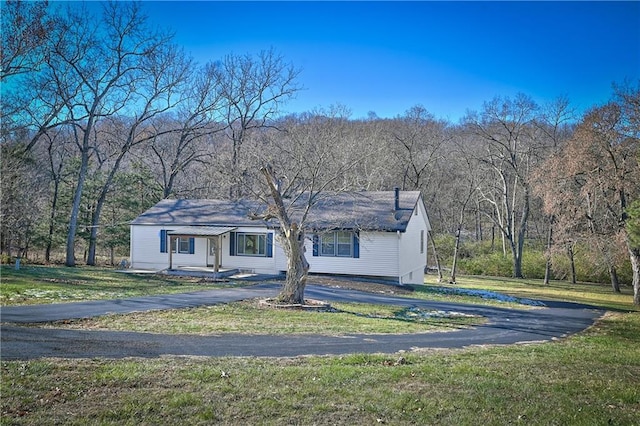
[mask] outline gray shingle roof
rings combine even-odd
[[[312,230],[353,229],[387,231],[404,231],[416,205],[421,199],[419,191],[400,191],[399,196],[399,209],[395,210],[395,191],[366,191],[360,192],[320,193],[307,219],[307,226]],[[131,222],[135,225],[206,226],[277,226],[275,220],[269,223],[259,220],[249,219],[249,213],[258,213],[265,210],[264,204],[251,200],[241,200],[237,201],[225,200],[187,199],[172,200],[168,199],[161,201]],[[302,208],[306,204],[307,198],[302,196],[294,203],[289,205],[290,215],[293,221],[299,221]]]
[[[228,232],[234,231],[238,227],[216,227],[200,226],[196,228],[192,227],[185,227],[173,230],[166,232],[170,235],[174,235],[205,236],[209,237],[222,235]]]

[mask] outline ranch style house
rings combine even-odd
[[[310,266],[310,273],[348,275],[389,279],[401,284],[423,284],[427,255],[427,241],[430,225],[420,191],[373,191],[322,193],[314,201],[306,222],[307,241],[305,241],[306,256]],[[130,268],[156,271],[198,268],[216,273],[223,270],[240,271],[261,274],[279,274],[287,271],[287,259],[278,239],[279,225],[274,221],[252,220],[251,215],[265,210],[265,204],[250,200],[166,199],[159,202],[130,223]],[[293,222],[305,201],[298,199],[288,205]]]

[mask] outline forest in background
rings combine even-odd
[[[5,1],[2,22],[1,174],[2,182],[0,249],[5,263],[19,256],[34,262],[113,264],[129,255],[129,221],[163,198],[249,198],[265,192],[259,169],[268,163],[288,184],[289,191],[304,190],[308,178],[297,172],[301,166],[322,172],[324,191],[420,190],[423,195],[440,261],[453,281],[456,273],[610,282],[614,290],[628,283],[638,287],[640,192],[639,141],[640,135],[640,80],[613,82],[610,101],[579,115],[565,96],[542,106],[525,93],[510,97],[496,96],[455,123],[435,117],[419,103],[395,118],[352,119],[348,106],[336,105],[297,114],[282,115],[285,106],[300,90],[300,70],[274,49],[242,55],[231,54],[204,64],[195,63],[169,34],[156,29],[144,16],[143,3],[106,2],[101,16],[87,20],[90,12],[80,7],[55,9],[44,2]]]

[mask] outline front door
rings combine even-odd
[[[217,257],[216,259],[217,246],[217,242],[218,238],[208,238],[208,244],[207,265],[209,267],[215,267],[216,265]]]

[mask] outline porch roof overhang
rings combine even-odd
[[[173,236],[205,237],[210,237],[219,236],[237,229],[237,227],[209,227],[200,226],[196,227],[185,227],[173,230],[167,231],[167,234]]]

